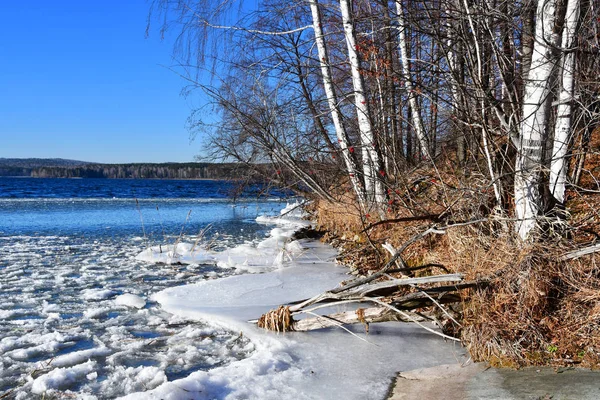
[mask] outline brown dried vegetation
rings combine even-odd
[[[430,268],[415,271],[416,275],[449,272],[464,273],[466,281],[487,278],[490,284],[482,288],[463,290],[460,307],[449,308],[449,312],[458,312],[460,327],[441,316],[437,319],[447,331],[460,337],[475,361],[488,361],[494,366],[515,367],[546,364],[597,367],[600,361],[600,271],[597,253],[562,262],[561,255],[598,239],[600,194],[570,191],[568,208],[571,214],[568,226],[549,220],[544,241],[523,245],[513,236],[510,215],[499,214],[494,207],[491,189],[484,178],[476,176],[462,177],[453,170],[446,174],[421,171],[399,180],[389,189],[390,207],[382,224],[378,215],[363,216],[347,198],[336,205],[322,201],[312,204],[319,230],[327,231],[324,239],[340,248],[340,262],[350,266],[354,275],[368,275],[370,270],[378,270],[391,256],[382,249],[382,244],[388,243],[397,248],[416,234],[434,225],[441,227],[467,221],[486,219],[482,222],[448,228],[445,235],[431,235],[409,246],[402,255],[408,267],[431,264]]]

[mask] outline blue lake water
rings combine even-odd
[[[281,208],[280,197],[255,199],[252,191],[234,201],[226,196],[233,188],[232,183],[221,181],[115,180],[109,179],[54,179],[0,178],[0,234],[12,235],[27,234],[53,234],[84,235],[96,237],[146,234],[150,240],[162,240],[164,236],[197,231],[212,223],[212,231],[234,234],[247,229],[259,228],[253,221],[258,214],[270,213]]]
[[[99,399],[115,397],[152,386],[153,382],[143,380],[151,376],[176,379],[197,370],[211,368],[248,355],[252,350],[252,344],[233,333],[178,319],[161,311],[149,298],[154,293],[167,287],[226,276],[237,272],[210,265],[155,265],[136,260],[135,256],[149,246],[171,244],[180,238],[185,241],[200,240],[218,249],[263,239],[271,227],[255,223],[257,215],[276,214],[285,204],[280,197],[256,198],[259,187],[239,195],[235,202],[226,196],[234,190],[233,184],[220,181],[198,181],[0,178],[0,397],[8,393],[17,398],[42,398],[46,395],[88,394]],[[34,379],[54,371],[64,367],[77,378],[45,393]],[[147,300],[146,306],[139,310],[117,305],[114,298],[127,292]],[[86,367],[94,372],[85,374]]]

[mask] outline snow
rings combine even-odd
[[[289,241],[295,231],[301,228],[310,226],[310,222],[303,219],[300,203],[296,202],[287,205],[278,216],[257,216],[256,223],[278,226],[271,230],[266,238],[258,243],[247,242],[220,252],[203,249],[201,244],[195,243],[179,243],[175,245],[155,246],[150,247],[136,256],[137,260],[161,264],[214,264],[224,269],[234,269],[239,272],[254,273],[266,272],[280,267],[292,256],[301,252],[301,246]]]
[[[249,357],[212,369],[195,372],[184,378],[166,382],[150,391],[129,394],[123,398],[128,400],[152,398],[171,399],[279,399],[283,398],[306,399],[342,398],[347,399],[383,399],[392,379],[398,371],[455,362],[464,356],[464,350],[455,344],[447,342],[417,326],[400,323],[373,324],[367,336],[362,327],[351,327],[352,331],[365,340],[361,340],[340,329],[328,329],[307,333],[292,333],[278,334],[261,330],[248,321],[281,304],[306,298],[334,287],[347,277],[345,268],[338,267],[332,259],[335,253],[330,247],[314,241],[289,241],[292,232],[306,221],[294,223],[294,217],[286,215],[285,221],[271,232],[271,236],[253,248],[246,245],[249,260],[257,248],[271,255],[286,250],[289,255],[279,267],[263,266],[264,273],[239,275],[166,289],[152,296],[164,310],[183,318],[205,321],[216,326],[240,332],[240,336],[250,340],[254,350]],[[242,248],[238,247],[238,256],[244,255]]]
[[[251,240],[231,248],[219,247],[220,251],[205,250],[200,243],[179,243],[177,250],[180,257],[168,267],[134,258],[134,254],[158,255],[144,249],[145,242],[135,238],[88,241],[63,237],[28,237],[6,242],[5,273],[0,278],[3,294],[0,300],[1,316],[6,318],[0,326],[0,392],[14,387],[15,399],[28,399],[38,395],[87,399],[118,398],[211,399],[340,398],[383,399],[391,378],[397,370],[431,366],[456,361],[464,352],[417,327],[393,323],[373,325],[367,337],[360,326],[351,329],[369,342],[364,342],[340,330],[331,329],[308,333],[273,334],[260,330],[248,322],[280,304],[305,298],[333,287],[347,278],[346,269],[334,264],[335,250],[319,242],[293,239],[294,230],[308,225],[298,208],[291,205],[277,217],[259,217],[257,222],[270,225],[264,238]],[[182,260],[187,260],[184,266],[176,265]],[[209,258],[212,265],[200,262]]]
[[[88,361],[88,362],[67,368],[57,368],[46,374],[36,378],[33,382],[31,392],[37,394],[42,394],[54,389],[60,389],[64,387],[68,387],[72,383],[76,382],[92,372],[95,366],[95,361]]]
[[[115,298],[115,302],[117,305],[121,305],[133,308],[141,309],[146,305],[146,301],[141,297],[133,294],[128,293],[126,294],[120,295]]]

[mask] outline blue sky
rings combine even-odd
[[[190,135],[184,125],[192,107],[202,105],[202,98],[186,99],[179,95],[185,82],[167,68],[171,63],[172,42],[160,40],[157,28],[152,31],[149,38],[144,37],[149,6],[145,0],[104,0],[98,1],[76,0],[19,0],[0,2],[0,127],[0,157],[16,157],[65,158],[108,163],[190,161],[200,152],[201,140],[190,141]]]

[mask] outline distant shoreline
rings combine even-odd
[[[140,163],[110,164],[90,163],[82,161],[55,159],[12,159],[0,158],[0,177],[66,178],[130,179],[206,180],[231,180],[243,175],[244,170],[241,164],[233,163],[203,163],[199,162],[181,163]]]
[[[232,180],[235,178],[123,178],[101,177],[49,177],[27,176],[4,176],[0,175],[0,179],[4,178],[11,179],[59,179],[80,180],[84,179],[111,180],[153,180],[170,181],[168,180],[177,181],[223,181]]]

